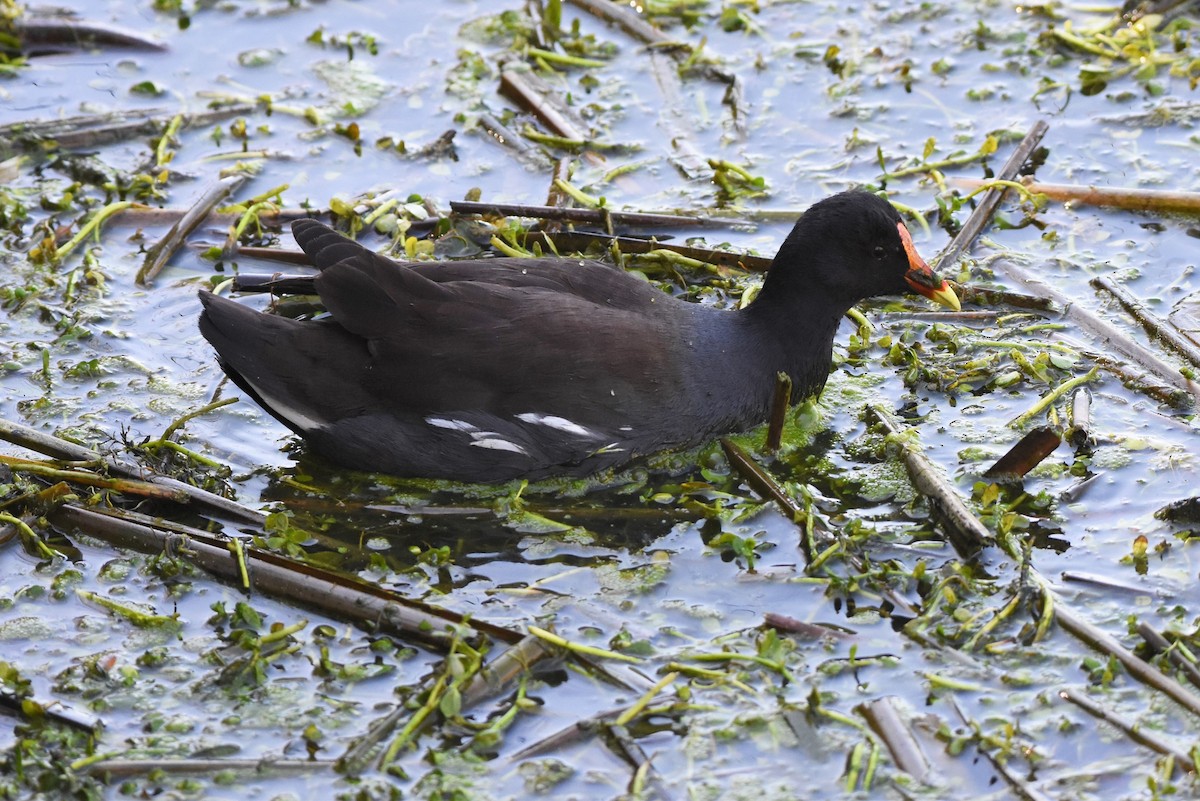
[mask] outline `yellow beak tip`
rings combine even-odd
[[[947,283],[943,282],[942,286],[930,293],[928,297],[935,302],[951,309],[956,312],[961,311],[961,304],[957,295],[954,291]]]

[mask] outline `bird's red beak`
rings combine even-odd
[[[910,268],[905,275],[905,280],[913,290],[940,304],[957,311],[961,309],[960,300],[946,281],[934,273],[917,252],[909,232],[904,223],[900,222],[897,226],[905,252],[909,261]]]

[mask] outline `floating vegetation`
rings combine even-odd
[[[346,24],[318,3],[155,3],[146,27],[166,44],[122,56],[98,19],[70,47],[100,48],[114,75],[27,47],[15,3],[0,0],[0,71],[8,116],[0,130],[0,545],[9,551],[0,583],[0,711],[12,734],[0,750],[0,795],[296,795],[298,786],[323,797],[839,797],[844,794],[983,795],[1158,798],[1195,792],[1196,680],[1195,316],[1196,21],[1193,4],[1143,14],[1060,6],[913,4],[849,18],[838,5],[680,0],[483,3],[472,21],[454,4],[429,4],[402,35],[371,26],[400,8],[383,2]],[[963,310],[948,314],[907,298],[866,303],[841,330],[825,394],[776,411],[774,424],[684,453],[661,454],[619,474],[488,487],[350,473],[315,460],[220,381],[195,331],[197,287],[244,291],[284,315],[319,317],[312,276],[295,265],[286,223],[316,215],[372,248],[406,260],[549,254],[606,259],[683,298],[729,308],[750,303],[785,229],[813,199],[852,184],[884,193],[901,209],[923,256],[962,285]],[[229,38],[208,43],[199,15]]]

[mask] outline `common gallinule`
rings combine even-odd
[[[790,374],[796,400],[821,392],[829,373],[833,339],[842,315],[860,299],[910,289],[957,310],[958,298],[917,254],[907,230],[890,203],[868,192],[850,191],[822,200],[805,212],[781,247],[755,301],[739,312],[673,299],[643,280],[606,263],[564,258],[498,258],[403,265],[375,253],[314,220],[299,220],[291,226],[296,240],[319,272],[314,286],[330,316],[306,322],[265,314],[201,290],[200,331],[218,352],[221,365],[238,386],[325,457],[348,467],[404,475],[482,482],[561,475],[582,476],[662,450],[695,446],[723,433],[747,429],[766,420],[777,372]]]

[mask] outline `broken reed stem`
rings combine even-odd
[[[1142,301],[1112,280],[1109,276],[1098,276],[1090,282],[1092,286],[1103,290],[1111,295],[1152,335],[1187,359],[1196,369],[1200,370],[1200,349],[1184,336],[1179,333],[1175,327],[1149,310]]]
[[[791,401],[793,385],[790,376],[781,371],[777,374],[774,388],[765,448],[772,453],[778,450],[781,444],[782,435]]]
[[[0,464],[8,467],[15,472],[35,475],[56,481],[63,481],[79,485],[110,490],[131,496],[184,503],[188,502],[188,495],[177,488],[166,487],[159,484],[127,478],[107,478],[88,471],[64,469],[42,462],[0,455]]]
[[[1153,732],[1147,727],[1128,720],[1106,709],[1088,697],[1071,689],[1063,689],[1059,691],[1060,697],[1079,707],[1089,714],[1112,725],[1128,737],[1158,753],[1173,758],[1184,773],[1194,772],[1196,767],[1190,752],[1171,743]]]
[[[147,285],[154,280],[193,230],[198,227],[223,200],[242,186],[249,177],[244,174],[238,174],[219,179],[206,187],[197,200],[160,240],[150,247],[134,281],[140,285]]]
[[[922,782],[929,771],[930,765],[912,731],[910,724],[902,718],[893,696],[884,696],[859,705],[858,710],[872,730],[877,734],[887,748],[897,769],[907,774],[917,781]]]
[[[1109,346],[1162,380],[1186,394],[1187,405],[1192,405],[1200,394],[1200,389],[1177,369],[1169,365],[1147,348],[1134,341],[1118,329],[1094,313],[1067,298],[1039,278],[1033,276],[1006,259],[995,259],[992,264],[1011,279],[1023,285],[1027,291],[1035,292],[1059,305],[1063,310],[1063,315],[1105,345]]]
[[[1092,427],[1091,412],[1091,396],[1087,388],[1080,388],[1073,395],[1071,405],[1070,427],[1067,432],[1066,437],[1073,447],[1080,448],[1088,444],[1092,438],[1091,431]]]
[[[36,15],[16,18],[12,23],[22,45],[22,51],[29,50],[29,44],[41,49],[52,48],[54,52],[73,52],[95,47],[114,49],[133,49],[156,52],[165,52],[168,48],[163,42],[150,38],[130,29],[95,21],[74,19],[63,16],[46,16]]]
[[[961,555],[968,556],[977,553],[983,546],[993,543],[993,535],[975,516],[916,443],[910,441],[891,414],[879,404],[869,404],[866,410],[868,417],[873,419],[888,432],[889,440],[900,448],[900,454],[914,487],[925,496],[932,510],[940,516],[950,535],[950,541]]]
[[[147,476],[146,468],[132,463],[104,457],[92,450],[43,433],[24,425],[0,418],[0,439],[59,460],[94,465],[110,474],[148,482],[186,497],[187,502],[205,510],[238,521],[250,523],[262,527],[267,519],[265,515],[221,496],[192,486],[176,479],[158,475]]]
[[[253,591],[280,598],[338,619],[350,621],[371,631],[380,631],[415,640],[440,650],[448,649],[455,636],[447,631],[452,627],[466,628],[477,639],[480,631],[453,613],[435,614],[411,600],[324,570],[254,548],[246,548],[245,555],[250,567],[248,578]],[[172,553],[209,573],[237,584],[243,579],[239,563],[231,556],[226,542],[194,529],[186,537],[123,519],[118,514],[66,504],[47,516],[56,523],[70,529],[77,529],[121,547],[128,547],[146,553]],[[521,636],[489,625],[488,635],[503,631],[502,640],[512,642]]]
[[[172,110],[161,108],[148,109],[100,115],[77,116],[68,118],[14,123],[0,127],[0,141],[30,151],[45,153],[53,144],[62,149],[96,147],[137,137],[160,134],[178,113]],[[258,106],[251,103],[237,103],[215,110],[183,116],[182,127],[206,127],[233,117],[253,113]]]
[[[1150,647],[1160,654],[1165,654],[1172,664],[1186,676],[1191,684],[1200,688],[1200,670],[1194,662],[1188,660],[1176,645],[1169,641],[1145,621],[1140,621],[1137,626],[1137,632]]]
[[[500,93],[508,97],[524,109],[532,114],[549,130],[555,135],[569,140],[584,141],[590,138],[571,120],[550,103],[529,78],[530,74],[506,68],[500,74]]]
[[[983,230],[989,225],[1004,194],[1004,190],[993,188],[986,192],[955,237],[932,262],[933,268],[949,271],[970,248]],[[994,180],[1011,181],[1017,178],[1020,170],[1040,143],[1048,129],[1048,125],[1039,119],[1031,128],[996,175]]]
[[[516,643],[511,645],[473,676],[462,692],[462,707],[464,711],[472,708],[487,698],[503,694],[516,682],[519,677],[532,671],[535,666],[557,655],[535,635],[527,635]]]
[[[203,774],[209,776],[226,771],[254,773],[256,777],[266,777],[276,773],[290,774],[332,770],[336,763],[329,760],[284,760],[272,758],[257,759],[170,759],[158,758],[142,760],[126,759],[105,759],[102,754],[72,763],[71,769],[92,774],[102,774],[110,780],[127,778],[161,771],[167,776],[178,775]]]
[[[1067,631],[1094,648],[1117,659],[1133,678],[1163,693],[1194,715],[1200,716],[1200,697],[1132,653],[1106,632],[1081,617],[1059,599],[1055,606],[1055,620]],[[1039,591],[1043,593],[1052,592],[1039,577]]]

